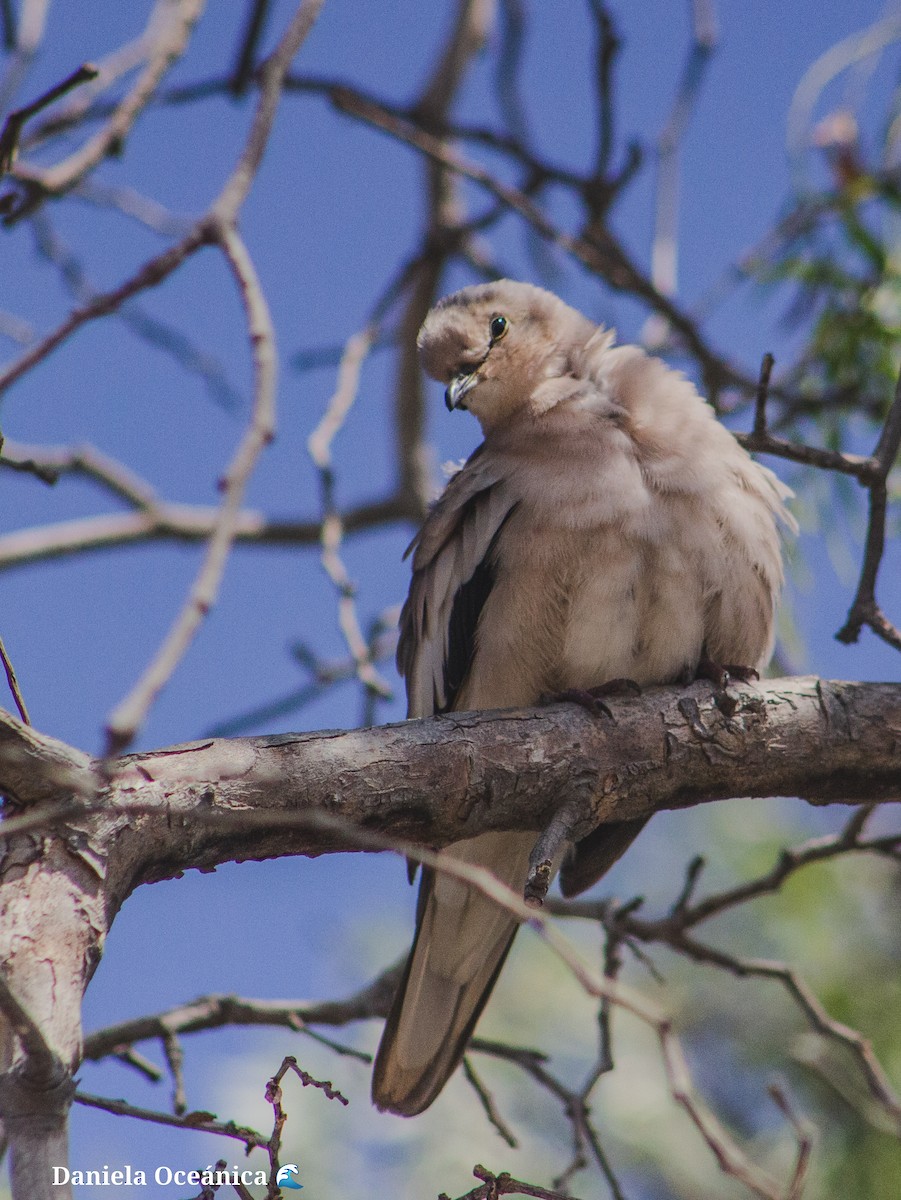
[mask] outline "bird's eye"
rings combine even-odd
[[[506,333],[508,329],[508,320],[502,315],[496,315],[490,320],[489,330],[492,343],[500,340]]]

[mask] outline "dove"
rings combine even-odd
[[[795,527],[784,503],[792,494],[771,471],[753,461],[686,377],[635,345],[616,345],[615,332],[597,325],[550,292],[525,283],[502,280],[465,288],[439,301],[424,320],[417,343],[424,370],[445,385],[447,409],[469,411],[480,424],[484,440],[449,481],[412,543],[412,579],[401,617],[397,662],[406,684],[409,718],[457,711],[532,706],[549,696],[601,695],[613,680],[649,685],[685,682],[711,670],[747,676],[766,664],[773,648],[775,604],[783,581],[780,526]],[[425,869],[420,884],[415,940],[375,1058],[372,1092],[376,1107],[410,1117],[431,1105],[460,1061],[508,953],[518,925],[511,915],[457,877]],[[482,833],[441,850],[448,858],[488,868],[502,882],[522,892],[536,830]],[[580,844],[560,875],[563,894],[574,894],[595,882],[623,852],[645,823],[641,820],[604,824]]]

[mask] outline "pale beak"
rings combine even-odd
[[[459,373],[452,378],[445,391],[445,402],[449,411],[462,407],[465,396],[475,385],[477,381],[477,370],[469,373]]]

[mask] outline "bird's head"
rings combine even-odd
[[[417,339],[425,371],[446,385],[445,399],[449,410],[464,408],[476,415],[485,433],[520,414],[538,415],[557,402],[554,381],[571,379],[578,368],[580,353],[597,327],[550,292],[528,284],[503,280],[466,288],[442,299],[428,314]]]

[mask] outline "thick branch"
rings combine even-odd
[[[705,683],[686,690],[655,689],[616,704],[614,721],[592,717],[570,706],[496,713],[464,713],[364,730],[210,741],[125,757],[109,765],[102,836],[110,847],[108,886],[114,907],[140,882],[170,877],[187,868],[291,854],[315,855],[361,848],[353,827],[436,847],[493,829],[544,829],[563,805],[582,807],[582,821],[571,823],[575,837],[585,836],[596,825],[735,796],[799,795],[818,805],[901,798],[901,685],[830,682],[804,678],[734,688],[726,702]],[[15,718],[4,716],[8,740],[0,740],[0,786],[24,787]],[[36,763],[24,799],[46,799],[49,790]],[[347,830],[315,826],[318,813],[347,820]],[[67,751],[46,739],[52,771]],[[41,744],[32,730],[24,730],[32,755]]]

